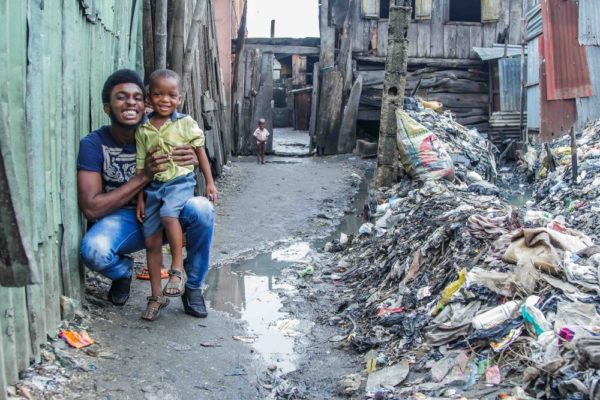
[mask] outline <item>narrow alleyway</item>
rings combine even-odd
[[[189,318],[184,313],[179,300],[174,300],[157,322],[150,324],[139,319],[147,293],[147,282],[134,282],[131,299],[125,307],[117,308],[101,300],[106,284],[91,279],[88,297],[94,305],[92,311],[95,318],[89,330],[99,344],[99,358],[90,358],[94,365],[94,371],[74,379],[69,389],[88,398],[151,399],[189,398],[214,399],[248,399],[263,398],[271,391],[264,388],[264,378],[260,378],[269,369],[277,369],[271,378],[296,370],[303,362],[303,355],[294,353],[295,337],[298,332],[309,333],[314,323],[307,307],[304,315],[295,315],[302,321],[294,333],[276,329],[281,320],[285,324],[292,318],[280,307],[296,293],[281,274],[283,268],[295,268],[294,262],[272,261],[271,251],[277,248],[282,255],[290,245],[301,246],[317,237],[322,237],[336,226],[360,180],[353,165],[357,160],[340,157],[316,159],[269,156],[266,165],[257,165],[253,158],[236,159],[221,185],[222,197],[217,206],[217,222],[213,247],[212,268],[206,280],[206,296],[212,310],[206,320]],[[144,254],[138,254],[136,260],[141,268]],[[303,338],[305,346],[311,340]],[[331,379],[337,378],[337,371]]]

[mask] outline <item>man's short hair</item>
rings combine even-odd
[[[153,72],[150,76],[148,81],[149,83],[149,88],[152,88],[155,82],[159,79],[163,79],[167,78],[169,79],[173,79],[177,81],[178,88],[181,90],[181,78],[176,72],[169,69],[160,69]]]
[[[102,103],[110,103],[110,98],[112,91],[114,87],[120,84],[128,83],[132,83],[137,85],[145,96],[145,90],[143,82],[140,76],[136,71],[128,69],[122,69],[116,71],[108,77],[104,84],[102,91]]]

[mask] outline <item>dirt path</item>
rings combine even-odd
[[[330,398],[337,379],[350,362],[342,352],[329,363],[322,359],[330,350],[314,344],[330,334],[321,328],[309,329],[304,337],[292,339],[291,346],[300,352],[293,355],[269,351],[281,335],[271,338],[268,328],[273,318],[293,316],[309,323],[317,317],[313,307],[303,304],[304,300],[287,287],[280,270],[291,265],[260,261],[273,248],[284,246],[287,239],[296,242],[324,235],[336,226],[357,186],[355,171],[347,157],[315,158],[290,158],[268,157],[266,165],[258,166],[252,158],[236,159],[221,186],[222,196],[217,208],[217,219],[212,260],[213,267],[207,279],[209,303],[222,311],[212,309],[207,319],[195,319],[185,315],[179,300],[174,301],[155,323],[150,324],[140,320],[147,293],[147,283],[136,281],[133,286],[131,299],[125,307],[117,308],[101,300],[107,283],[92,279],[87,298],[92,301],[90,334],[97,340],[100,357],[84,357],[90,372],[82,375],[76,374],[68,387],[73,397],[112,399],[261,399],[268,397],[271,386],[313,386],[311,398]],[[287,385],[284,374],[291,371],[294,383]],[[267,367],[274,359],[277,371],[266,373]],[[272,308],[254,308],[253,303],[263,303]],[[256,290],[251,286],[254,281],[259,283]],[[258,291],[254,298],[252,290]]]

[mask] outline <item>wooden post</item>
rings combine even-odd
[[[154,39],[152,34],[153,30],[152,13],[151,0],[144,0],[143,7],[143,32],[144,30],[143,39],[144,67],[146,79],[154,69]]]
[[[167,54],[167,28],[168,6],[168,0],[155,0],[154,31],[154,43],[155,47],[154,52],[154,69],[162,69],[166,68]]]
[[[411,13],[410,0],[395,0],[390,3],[388,39],[388,52],[386,60],[379,138],[378,151],[378,163],[376,177],[376,187],[391,186],[398,181],[398,155],[396,135],[397,126],[396,119],[396,109],[403,106],[406,81],[408,57],[408,44],[407,35],[410,23]]]
[[[526,23],[524,17],[521,24],[521,49],[520,70],[521,76],[520,99],[520,125],[521,139],[524,143],[528,144],[528,138],[527,132],[525,128],[524,118],[525,102],[526,78],[525,63],[525,31]]]
[[[571,148],[572,170],[572,184],[574,187],[577,183],[578,171],[577,148],[576,139],[575,128],[574,125],[571,129],[570,133],[571,141]]]
[[[185,18],[185,5],[183,1],[177,1],[174,6],[172,26],[173,24],[173,35],[172,42],[171,59],[169,60],[169,64],[172,70],[177,73],[181,77],[183,74],[183,65],[184,57],[185,39],[184,24],[183,22]]]
[[[183,87],[183,91],[182,95],[185,100],[186,94],[190,92],[191,84],[191,77],[194,61],[194,54],[198,46],[199,33],[205,10],[206,10],[206,0],[197,0],[194,10],[193,17],[186,43],[183,66],[183,77],[182,81]]]
[[[340,122],[341,112],[341,102],[343,86],[343,78],[340,72],[335,69],[335,27],[330,24],[329,15],[330,0],[321,0],[319,11],[321,48],[319,61],[321,73],[320,72],[321,79],[319,99],[319,106],[317,114],[316,127],[316,135],[317,155],[334,154],[337,152],[337,136]]]

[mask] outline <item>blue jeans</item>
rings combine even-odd
[[[142,224],[137,221],[135,208],[122,208],[102,218],[95,223],[84,236],[81,247],[81,255],[84,262],[87,267],[113,280],[131,277],[133,270],[133,261],[125,255],[145,248]],[[200,289],[208,269],[210,250],[214,226],[214,209],[212,205],[205,197],[194,197],[187,201],[180,215],[179,219],[186,236],[186,243],[187,255],[184,265],[188,278],[187,287],[191,289]]]

